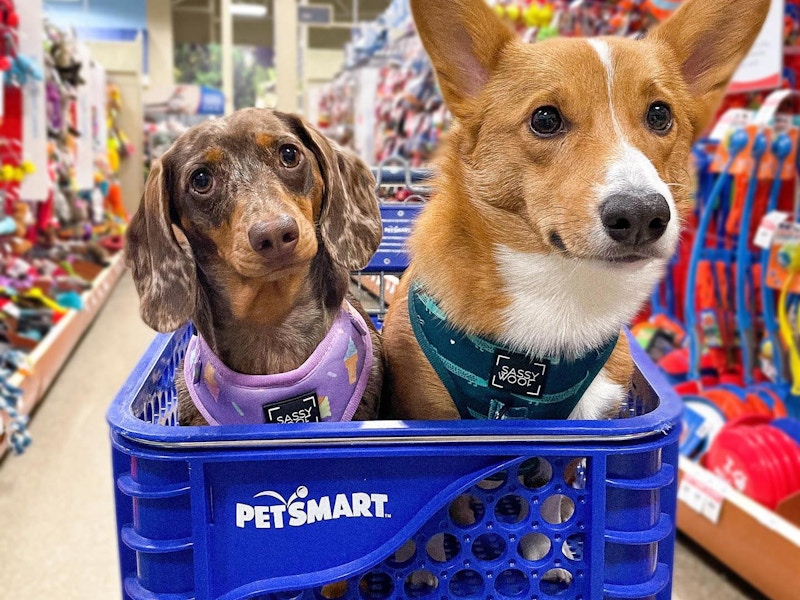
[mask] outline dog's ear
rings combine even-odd
[[[157,331],[166,333],[177,329],[191,318],[196,304],[196,280],[195,263],[190,250],[179,244],[173,231],[169,195],[162,161],[155,161],[149,175],[142,200],[127,229],[126,252],[126,261],[131,270],[140,300],[140,312],[145,323]]]
[[[415,23],[424,46],[433,63],[444,100],[451,112],[459,119],[469,114],[471,101],[478,97],[489,80],[500,58],[503,48],[515,39],[515,35],[494,13],[485,0],[412,0],[411,5]]]
[[[766,19],[770,6],[770,0],[687,0],[667,21],[655,28],[647,38],[668,44],[677,57],[685,80],[693,97],[693,124],[696,137],[702,133],[721,101],[726,89],[736,70],[753,45]]]
[[[379,207],[375,191],[376,183],[371,171],[356,155],[329,140],[314,128],[293,115],[284,115],[294,122],[295,129],[305,145],[315,154],[321,169],[324,188],[321,212],[319,219],[319,230],[325,249],[336,264],[350,271],[362,269],[369,262],[381,242],[383,230]]]

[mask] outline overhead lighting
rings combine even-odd
[[[263,4],[247,3],[233,3],[230,8],[231,16],[257,18],[263,18],[267,16],[267,6]]]

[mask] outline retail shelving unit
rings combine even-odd
[[[34,410],[89,327],[106,301],[125,268],[123,254],[119,252],[112,260],[110,265],[95,280],[92,288],[83,295],[83,309],[79,311],[72,310],[67,313],[30,354],[30,375],[16,374],[12,377],[10,383],[21,388],[24,392],[22,413],[29,414]],[[9,448],[4,437],[0,445],[0,458]]]
[[[784,517],[790,517],[796,523],[800,514],[800,494],[785,501],[773,512],[730,487],[704,468],[681,457],[679,479],[682,486],[689,486],[690,490],[681,489],[677,515],[677,528],[772,600],[796,600],[800,586],[800,529]]]

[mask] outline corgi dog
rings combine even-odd
[[[437,74],[442,94],[456,120],[438,157],[433,196],[417,223],[408,245],[412,260],[385,320],[384,341],[388,371],[383,395],[391,417],[400,419],[517,418],[607,419],[618,415],[626,400],[634,367],[623,328],[641,310],[678,245],[681,223],[691,209],[692,174],[689,167],[691,146],[709,124],[736,69],[754,43],[768,13],[770,0],[687,0],[672,16],[641,38],[552,39],[534,44],[522,44],[483,0],[411,0],[416,26]]]

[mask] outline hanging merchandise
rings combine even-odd
[[[779,91],[767,97],[759,111],[751,113],[737,109],[726,112],[709,140],[703,140],[694,151],[698,176],[696,215],[689,226],[685,244],[692,252],[678,254],[661,289],[653,297],[652,314],[633,328],[646,343],[656,338],[667,341],[646,346],[683,397],[685,408],[680,454],[697,461],[734,488],[774,511],[791,516],[790,506],[800,489],[800,447],[773,425],[779,422],[796,423],[800,413],[800,232],[796,202],[798,159],[798,96],[790,91]],[[682,310],[668,310],[665,305],[676,289],[686,289]],[[672,319],[663,321],[667,311]]]
[[[31,441],[26,429],[27,415],[40,396],[23,398],[21,390],[33,387],[17,385],[27,377],[40,377],[21,360],[30,355],[50,334],[59,335],[58,325],[74,311],[85,310],[84,294],[98,295],[92,284],[105,276],[114,254],[121,250],[121,241],[128,218],[117,176],[121,164],[134,150],[117,123],[124,103],[118,89],[106,84],[105,72],[90,57],[87,49],[78,44],[72,35],[43,20],[33,4],[27,7],[19,19],[11,15],[9,0],[0,0],[0,64],[4,55],[9,63],[3,78],[3,118],[0,122],[0,416],[5,442],[0,444],[0,455],[8,445],[20,453]],[[90,309],[96,310],[96,299]]]

